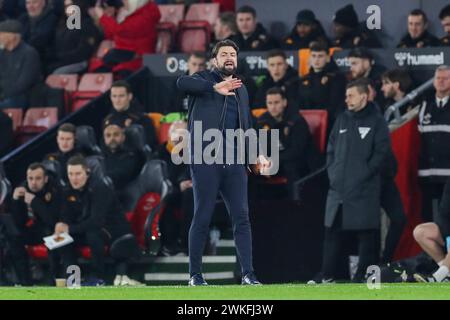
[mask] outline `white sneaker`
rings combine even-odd
[[[122,275],[116,275],[116,276],[113,283],[115,285],[113,286],[117,286],[121,285],[122,279]]]
[[[132,279],[130,279],[127,275],[123,275],[120,284],[122,286],[145,286],[144,284],[139,282],[139,281]]]

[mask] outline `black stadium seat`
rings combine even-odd
[[[101,155],[101,150],[97,142],[96,136],[94,130],[91,126],[83,125],[77,127],[76,132],[76,145],[79,151],[87,155]]]
[[[127,146],[134,150],[137,150],[143,152],[147,160],[151,158],[152,149],[145,141],[145,133],[143,127],[140,125],[135,124],[131,125],[125,129],[126,141]]]

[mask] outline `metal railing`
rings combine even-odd
[[[402,99],[387,108],[384,115],[386,121],[389,123],[393,114],[395,118],[390,123],[400,123],[403,121],[400,112],[400,108],[406,104],[412,101],[417,97],[429,89],[433,87],[434,77],[424,83],[420,86],[413,90]]]

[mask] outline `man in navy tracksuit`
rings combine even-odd
[[[225,158],[227,152],[218,152],[217,156],[222,158],[211,164],[195,161],[198,154],[193,154],[196,150],[194,145],[200,143],[202,155],[205,148],[205,143],[196,139],[209,129],[220,129],[223,144],[219,148],[235,151],[224,137],[225,129],[241,129],[246,130],[252,127],[247,90],[239,79],[233,77],[236,71],[238,48],[232,40],[225,40],[217,43],[212,52],[215,66],[214,71],[203,71],[190,76],[182,76],[178,79],[177,84],[179,89],[189,94],[189,122],[188,129],[190,133],[191,169],[194,197],[194,214],[189,234],[190,286],[207,285],[201,273],[202,254],[208,234],[210,223],[219,191],[232,218],[233,230],[239,259],[243,273],[242,284],[260,284],[255,277],[252,262],[252,245],[251,230],[248,212],[246,165],[242,164],[236,164],[236,156],[231,161]],[[202,132],[194,132],[197,127],[194,123],[202,125]],[[263,160],[263,168],[268,168],[269,163]]]

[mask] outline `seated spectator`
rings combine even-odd
[[[307,10],[301,10],[297,15],[296,20],[296,24],[291,32],[291,34],[284,39],[282,43],[282,48],[286,50],[297,50],[302,49],[309,48],[311,42],[321,42],[326,45],[328,45],[329,41],[321,24],[316,18],[314,13],[310,10],[306,9]]]
[[[193,214],[194,205],[193,204],[193,191],[189,168],[186,164],[175,165],[171,158],[174,147],[180,143],[185,143],[182,139],[182,135],[181,131],[187,129],[187,123],[184,121],[176,121],[169,127],[169,141],[164,144],[159,146],[157,152],[158,158],[163,160],[167,163],[169,178],[175,190],[167,197],[167,206],[165,214],[161,217],[160,225],[162,237],[162,244],[159,255],[164,256],[170,256],[188,252],[188,236]],[[181,208],[181,221],[176,219],[176,210]]]
[[[438,268],[431,274],[423,274],[419,273],[413,275],[417,282],[448,282],[450,279],[450,252],[449,252],[446,244],[450,235],[450,180],[447,180],[444,189],[436,221],[420,224],[414,230],[413,234],[416,241],[422,248],[434,261],[437,265]]]
[[[257,119],[257,129],[278,130],[279,134],[279,149],[280,169],[279,173],[287,178],[290,198],[294,198],[295,192],[293,183],[320,166],[321,164],[320,156],[312,138],[307,121],[298,113],[294,113],[290,114],[286,112],[288,105],[288,101],[283,90],[278,87],[273,87],[268,90],[266,94],[266,99],[267,111]],[[269,141],[269,147],[272,142]]]
[[[34,84],[40,80],[40,61],[39,56],[35,49],[23,42],[21,34],[22,28],[20,22],[13,20],[7,20],[0,23],[0,47],[4,47],[0,52],[0,109],[9,108],[26,108],[28,105],[28,98]]]
[[[125,140],[124,123],[118,119],[111,115],[104,120],[103,129],[103,136],[104,142],[103,151],[105,172],[107,176],[111,178],[117,191],[119,192],[138,176],[143,166],[145,159],[142,154],[125,146]]]
[[[261,24],[257,22],[256,12],[254,8],[249,6],[243,6],[237,11],[236,20],[238,32],[233,40],[242,52],[249,51],[266,51],[278,47],[276,41],[272,38]]]
[[[226,39],[233,40],[237,32],[236,17],[233,12],[223,12],[216,21],[214,25],[214,41],[211,42],[210,47],[210,52],[214,48],[215,44],[219,41],[226,40]]]
[[[0,158],[7,154],[10,150],[13,144],[14,138],[13,124],[11,118],[6,114],[2,111],[0,109],[0,138],[1,136],[0,143]]]
[[[81,29],[68,29],[66,23],[70,13],[66,12],[67,16],[65,15],[61,17],[57,28],[54,41],[52,45],[46,52],[46,57],[47,74],[53,73],[56,74],[66,74],[79,73],[88,68],[88,61],[91,57],[100,41],[101,36],[99,31],[90,17],[87,12],[87,8],[85,0],[64,0],[66,9],[71,5],[75,5],[79,7],[81,11]]]
[[[50,180],[43,165],[39,163],[33,163],[28,168],[26,174],[26,181],[15,189],[13,193],[11,205],[11,215],[20,234],[10,239],[10,250],[20,285],[31,285],[30,269],[28,256],[25,245],[37,245],[43,243],[43,238],[52,234],[56,223],[59,219],[60,210],[61,192]],[[53,285],[58,273],[58,260],[55,251],[48,251],[51,275]]]
[[[57,152],[46,155],[43,160],[57,161],[59,164],[60,170],[57,174],[63,182],[68,182],[67,171],[65,169],[67,165],[67,161],[73,156],[79,152],[75,147],[76,139],[76,128],[73,124],[69,123],[63,123],[58,129],[56,139],[58,150]]]
[[[201,52],[194,52],[189,55],[187,63],[188,70],[186,71],[185,75],[192,75],[195,73],[206,70],[206,55]],[[178,90],[176,86],[176,79],[173,84],[173,88],[172,89],[175,94],[174,96],[175,100],[171,104],[171,108],[169,112],[181,112],[188,113],[188,95]]]
[[[376,35],[365,27],[365,22],[360,25],[357,14],[352,4],[350,4],[336,11],[333,21],[333,26],[336,37],[332,46],[347,49],[358,47],[377,48],[381,48],[382,46]]]
[[[266,100],[266,94],[267,90],[273,87],[278,87],[283,89],[289,102],[290,111],[298,111],[298,90],[299,80],[298,71],[289,65],[286,60],[287,58],[285,52],[279,49],[276,49],[269,52],[267,56],[267,67],[268,71],[260,78],[258,82],[261,82],[255,96],[253,103],[253,108],[261,108],[265,106]]]
[[[45,54],[48,47],[53,41],[56,27],[58,22],[58,18],[54,13],[51,7],[47,4],[47,0],[26,0],[26,6],[27,12],[21,15],[19,19],[23,26],[23,40],[36,49],[39,53],[42,60],[45,56]]]
[[[350,75],[352,80],[355,80],[363,78],[368,78],[370,81],[372,86],[375,90],[376,95],[375,100],[379,106],[384,105],[383,96],[381,92],[381,76],[386,69],[382,66],[376,64],[372,54],[367,49],[363,48],[356,48],[349,52],[348,58],[350,65]]]
[[[433,35],[427,30],[428,26],[428,19],[424,11],[420,9],[415,9],[409,13],[407,22],[408,24],[408,32],[401,40],[397,47],[400,48],[419,48],[428,47],[439,46],[440,43],[438,38]]]
[[[345,110],[345,92],[346,80],[344,75],[339,72],[336,65],[329,54],[328,47],[322,43],[316,42],[312,42],[310,48],[311,52],[310,61],[310,70],[308,74],[300,80],[299,103],[300,109],[326,109],[329,113],[329,119],[333,122],[339,112]]]
[[[133,99],[133,94],[131,90],[131,86],[125,80],[121,80],[114,83],[111,88],[110,97],[112,103],[113,109],[110,115],[115,122],[117,118],[122,121],[126,127],[132,124],[138,124],[143,126],[147,144],[154,150],[158,142],[157,141],[156,132],[154,127],[150,118],[145,115],[142,111],[143,108],[136,99]]]
[[[383,112],[390,106],[399,101],[402,100],[411,89],[412,81],[407,71],[402,70],[398,69],[393,69],[395,70],[390,70],[384,73],[381,78],[382,80],[382,85],[381,89],[386,100],[384,105]],[[415,105],[410,103],[406,104],[400,108],[400,114],[404,114],[410,111]]]
[[[101,71],[107,70],[117,72],[126,75],[142,66],[142,55],[149,53],[154,53],[156,45],[156,26],[161,16],[158,7],[153,1],[145,0],[127,0],[122,2],[125,14],[119,16],[117,21],[114,17],[108,15],[102,7],[98,6],[95,7],[95,14],[104,33],[106,39],[112,39],[114,42],[114,49],[110,50],[107,55],[103,58],[104,65]]]
[[[58,249],[62,258],[64,270],[71,265],[76,265],[76,246],[86,245],[91,249],[92,258],[89,262],[91,269],[91,274],[82,285],[89,286],[97,286],[104,285],[105,267],[105,245],[109,245],[122,236],[131,233],[131,229],[120,209],[120,205],[115,195],[114,190],[101,181],[96,180],[91,177],[86,161],[82,156],[74,156],[67,162],[67,174],[70,182],[68,188],[63,192],[61,218],[54,228],[55,235],[67,232],[74,238],[74,242]],[[114,284],[141,285],[137,281],[129,279],[126,272],[128,259],[139,252],[137,243],[131,244],[127,251],[129,257],[116,264],[116,276]]]
[[[445,46],[449,46],[450,44],[450,5],[448,5],[442,9],[440,13],[439,18],[441,21],[442,26],[444,31],[446,35],[442,38],[440,40],[440,45]]]

